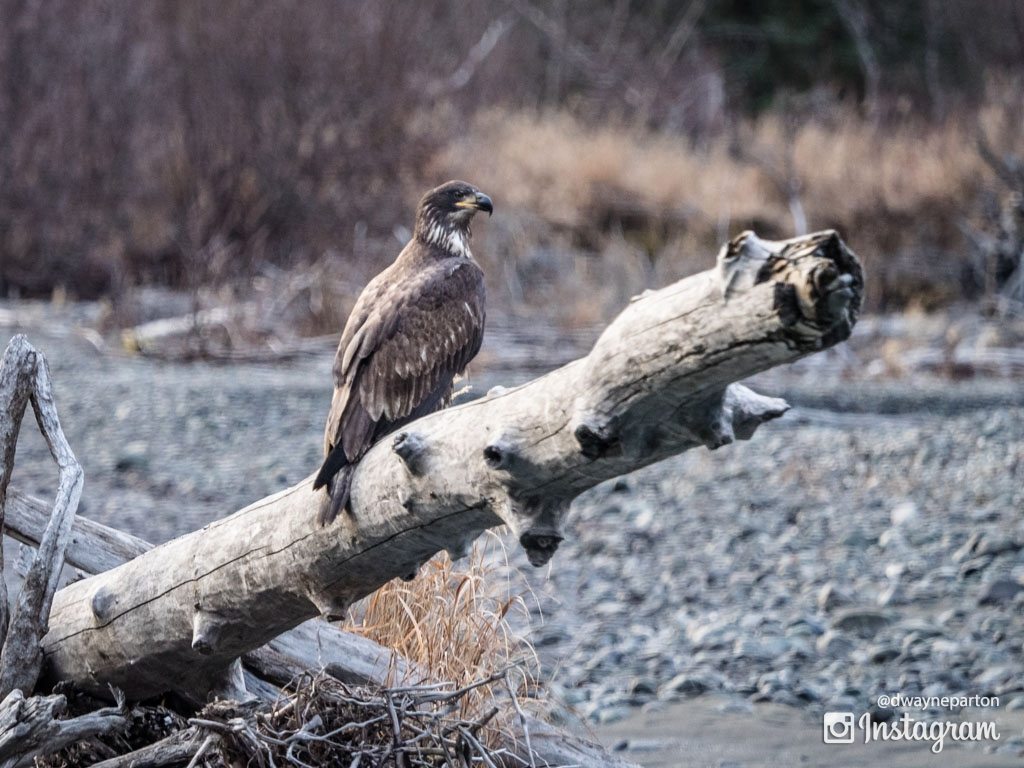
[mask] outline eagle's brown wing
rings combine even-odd
[[[325,462],[314,486],[325,485],[334,474],[358,461],[373,443],[392,430],[444,406],[450,396],[453,377],[461,372],[480,349],[484,326],[484,292],[482,272],[473,261],[459,259],[439,261],[393,282],[387,279],[373,281],[357,303],[343,334],[334,365],[335,391],[325,433]],[[347,477],[343,488],[331,487],[331,510],[325,517],[328,522],[347,501]]]

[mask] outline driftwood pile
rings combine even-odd
[[[323,672],[303,674],[270,706],[256,706],[218,700],[188,718],[162,706],[125,707],[122,701],[109,715],[111,726],[106,732],[93,734],[37,762],[37,768],[62,768],[69,765],[92,765],[98,768],[137,768],[142,765],[170,765],[176,763],[199,765],[239,765],[267,768],[278,766],[398,766],[531,765],[508,745],[516,744],[512,734],[501,731],[502,708],[495,705],[471,720],[459,716],[460,702],[472,689],[507,679],[507,672],[458,689],[439,684],[380,689],[350,686]]]
[[[548,562],[557,548],[572,498],[595,484],[682,451],[750,438],[761,423],[781,416],[789,406],[735,383],[749,375],[834,345],[848,337],[859,313],[863,282],[859,263],[834,232],[825,232],[782,242],[767,242],[747,232],[724,246],[713,269],[638,298],[608,327],[588,356],[515,390],[496,390],[481,399],[423,419],[369,451],[354,476],[352,512],[325,529],[313,524],[323,498],[305,481],[188,535],[154,548],[143,541],[75,516],[83,474],[60,429],[45,362],[21,335],[11,341],[0,368],[0,513],[5,533],[38,548],[12,617],[1,611],[0,698],[0,767],[28,764],[35,755],[54,754],[91,734],[97,743],[128,728],[136,710],[125,703],[170,696],[186,725],[124,762],[112,755],[105,765],[222,764],[222,755],[247,756],[270,765],[332,761],[348,749],[352,764],[362,764],[344,734],[358,734],[369,764],[417,765],[625,765],[594,745],[549,727],[520,710],[514,691],[494,699],[518,738],[487,751],[479,736],[490,711],[450,720],[444,710],[459,692],[444,692],[382,648],[326,624],[395,576],[414,577],[420,565],[441,549],[458,559],[485,528],[508,524],[535,566]],[[18,431],[29,402],[61,472],[54,508],[8,489]],[[76,693],[116,703],[79,714],[60,693],[45,695],[57,683],[69,684]],[[93,575],[56,590],[64,562]],[[388,683],[392,688],[365,698],[340,683]],[[373,724],[340,732],[346,721]]]

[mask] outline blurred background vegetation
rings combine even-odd
[[[145,290],[171,289],[206,307],[261,297],[274,316],[306,334],[337,332],[358,289],[394,257],[407,235],[421,191],[456,175],[491,193],[498,213],[478,230],[474,250],[488,273],[491,306],[499,313],[536,313],[564,327],[604,321],[632,294],[707,267],[719,242],[747,227],[778,238],[806,229],[837,227],[865,260],[871,278],[868,300],[874,310],[933,309],[968,298],[1019,309],[1024,296],[1021,252],[1024,248],[1024,4],[1017,0],[762,0],[491,0],[469,3],[450,0],[244,0],[148,2],[121,0],[0,0],[0,297],[103,298],[118,325],[146,319]]]

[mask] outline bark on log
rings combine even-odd
[[[785,413],[784,401],[762,397],[733,382],[845,340],[857,318],[864,281],[858,262],[834,232],[826,232],[782,242],[767,242],[746,232],[723,247],[715,268],[637,299],[610,325],[588,356],[529,384],[424,418],[367,453],[354,476],[351,513],[324,529],[314,524],[324,494],[313,492],[310,480],[257,502],[231,516],[153,550],[109,572],[70,585],[56,594],[44,650],[51,674],[103,694],[112,683],[136,698],[171,690],[202,700],[234,659],[319,613],[333,617],[395,576],[408,576],[437,551],[446,549],[458,556],[483,529],[505,523],[511,527],[535,564],[545,563],[557,548],[571,498],[599,482],[702,444],[712,448],[750,437],[757,425]]]

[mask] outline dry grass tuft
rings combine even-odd
[[[492,192],[505,220],[518,215],[532,238],[499,230],[497,222],[488,233],[495,266],[514,264],[518,294],[547,307],[555,295],[567,322],[604,319],[621,305],[622,297],[708,267],[719,242],[743,229],[752,228],[769,237],[790,237],[794,231],[793,196],[804,209],[809,229],[837,227],[863,258],[869,277],[868,298],[874,308],[932,306],[970,294],[975,287],[964,283],[971,262],[962,228],[981,198],[1000,184],[978,151],[977,130],[984,127],[997,153],[1024,156],[1024,137],[1019,128],[1024,99],[1014,83],[991,83],[985,106],[976,112],[954,114],[939,124],[912,113],[884,124],[873,123],[843,104],[824,104],[794,112],[769,114],[739,126],[734,133],[697,145],[684,138],[619,124],[589,125],[565,113],[484,113],[472,131],[437,157],[438,173],[470,178]],[[583,269],[573,252],[587,254],[590,263]],[[553,254],[552,268],[538,254]]]
[[[431,680],[444,681],[458,688],[470,685],[510,667],[516,667],[518,693],[523,694],[534,688],[539,665],[533,647],[521,633],[529,617],[523,595],[513,593],[511,583],[499,578],[499,566],[507,566],[506,553],[498,535],[489,533],[483,541],[475,544],[465,561],[454,563],[445,552],[426,563],[412,582],[393,580],[371,595],[353,611],[354,620],[349,630],[363,635],[396,652],[429,673]],[[477,717],[493,704],[492,684],[472,689],[458,701],[459,715],[467,719]]]

